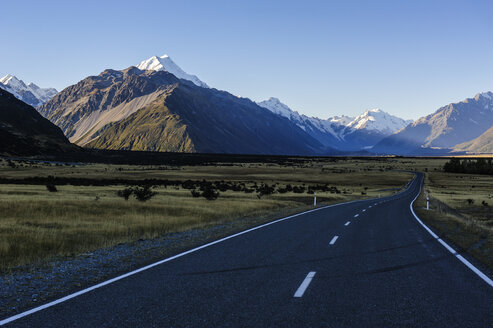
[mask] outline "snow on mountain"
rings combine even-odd
[[[343,116],[332,119],[332,118],[325,120],[315,117],[309,117],[292,110],[288,106],[284,104],[277,98],[272,97],[267,100],[261,102],[257,102],[258,105],[269,110],[274,113],[290,119],[292,121],[305,131],[310,133],[310,130],[320,130],[315,132],[327,133],[337,139],[341,139],[340,131],[342,126],[340,122],[350,121],[354,118]]]
[[[270,99],[257,103],[258,105],[267,109],[292,121],[324,145],[341,149],[351,150],[368,148],[372,146],[381,139],[407,126],[411,121],[407,121],[387,113],[379,109],[368,110],[358,117],[340,116],[336,116],[326,119],[322,119],[315,117],[309,117],[292,110],[286,105],[276,98],[268,98]]]
[[[413,121],[411,120],[405,120],[395,116],[389,114],[379,109],[374,109],[370,110],[367,110],[361,115],[357,117],[352,121],[346,125],[347,127],[358,130],[364,129],[373,131],[377,131],[381,133],[389,135],[405,127]]]
[[[340,116],[336,116],[328,118],[329,121],[340,125],[347,126],[356,118],[343,115]]]
[[[53,88],[41,88],[32,82],[26,85],[23,81],[19,79],[15,76],[8,74],[0,79],[0,87],[11,93],[19,99],[25,102],[34,107],[40,106],[49,100],[59,92]]]
[[[197,76],[189,74],[184,71],[177,65],[174,62],[168,55],[164,54],[164,55],[160,57],[154,56],[148,59],[141,62],[137,67],[142,70],[166,71],[174,75],[179,78],[188,80],[201,87],[210,88],[207,84],[201,81]]]

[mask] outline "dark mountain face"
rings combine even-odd
[[[78,144],[93,148],[159,151],[259,154],[315,155],[330,152],[317,141],[287,119],[278,116],[247,99],[236,97],[224,91],[200,87],[188,81],[178,79],[173,75],[164,71],[142,71],[133,67],[122,71],[107,70],[99,75],[87,78],[75,85],[67,88],[40,108],[40,112],[63,129],[66,135]]]
[[[387,153],[403,155],[410,154],[415,154],[420,152],[427,148],[435,148],[450,149],[459,144],[469,141],[478,137],[493,125],[493,93],[489,92],[488,93],[478,94],[474,98],[470,98],[458,103],[450,104],[441,108],[434,113],[418,120],[396,133],[384,139],[372,148],[372,151],[376,153]]]
[[[79,149],[70,143],[59,128],[43,117],[31,106],[19,100],[12,94],[0,88],[0,153],[4,154],[25,156],[43,154],[55,154],[60,152],[73,151]]]

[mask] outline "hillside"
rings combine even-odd
[[[485,132],[479,137],[467,142],[460,144],[456,145],[454,148],[455,151],[464,151],[470,153],[493,153],[493,126]]]
[[[25,156],[45,154],[53,154],[70,151],[75,151],[79,148],[70,143],[59,128],[46,119],[41,116],[34,108],[18,99],[12,94],[0,88],[0,154],[9,155]]]

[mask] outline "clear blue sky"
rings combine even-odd
[[[478,92],[493,90],[493,1],[415,1],[266,1],[144,1],[87,1],[48,1],[2,1],[1,27],[0,75],[11,73],[28,82],[32,81],[42,87],[53,86],[60,90],[90,75],[95,75],[107,68],[121,69],[133,65],[153,55],[167,54],[186,71],[196,75],[211,86],[260,101],[273,95],[299,112],[324,118],[337,114],[356,115],[369,108],[379,108],[401,117],[414,119],[432,112],[440,106],[474,96]]]

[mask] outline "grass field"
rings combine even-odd
[[[469,253],[488,266],[493,270],[493,176],[436,172],[431,172],[426,175],[425,190],[429,192],[430,202],[430,211],[425,211],[425,192],[422,193],[415,206],[418,210],[418,215],[437,230],[447,239],[453,242],[464,251]]]
[[[93,164],[85,165],[63,165],[5,161],[0,162],[0,179],[17,179],[15,183],[0,183],[0,270],[8,270],[20,265],[43,263],[55,257],[75,255],[124,242],[156,237],[168,233],[234,221],[245,217],[253,220],[242,220],[246,226],[259,223],[258,218],[273,219],[276,213],[298,211],[313,206],[313,195],[305,191],[301,193],[288,192],[259,196],[257,192],[225,191],[214,201],[192,197],[191,191],[179,185],[157,186],[153,189],[158,195],[146,202],[140,202],[132,198],[127,201],[115,194],[130,181],[137,183],[145,179],[165,179],[177,181],[221,181],[232,184],[244,184],[247,189],[264,183],[279,189],[289,185],[303,187],[326,185],[332,187],[331,191],[317,192],[318,204],[334,203],[357,198],[383,196],[395,192],[409,181],[413,175],[406,172],[388,170],[398,167],[402,169],[424,163],[402,163],[393,159],[381,160],[346,160],[318,159],[292,165],[284,165],[260,163],[195,166],[141,166]],[[19,180],[32,177],[73,178],[86,179],[88,183],[98,182],[99,186],[65,184],[56,186],[58,192],[49,192],[44,184],[26,184]],[[123,184],[105,184],[110,179],[122,179]]]

